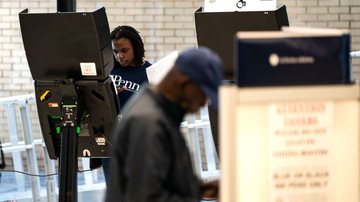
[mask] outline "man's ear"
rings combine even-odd
[[[178,78],[179,85],[181,89],[183,89],[189,84],[191,80],[190,79],[187,75],[181,73],[179,77]]]

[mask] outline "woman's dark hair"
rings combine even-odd
[[[114,29],[111,33],[111,40],[117,40],[121,38],[125,38],[129,39],[133,47],[134,51],[135,61],[135,65],[137,66],[141,66],[143,63],[144,54],[145,54],[144,44],[141,37],[140,38],[139,32],[135,29],[133,27],[124,25],[125,26],[119,26]]]

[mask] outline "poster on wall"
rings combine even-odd
[[[334,162],[332,139],[333,129],[333,102],[311,101],[309,102],[296,102],[273,104],[269,105],[269,159],[269,186],[270,202],[292,202],[296,201],[319,202],[335,202],[332,196],[334,184],[332,177],[334,173],[332,162]]]
[[[276,10],[276,0],[204,0],[204,12],[214,12],[235,11],[239,11],[237,12],[246,11],[272,11]]]

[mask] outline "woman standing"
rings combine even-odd
[[[112,46],[115,59],[116,59],[114,67],[111,73],[114,82],[117,87],[119,94],[119,98],[121,107],[124,107],[130,97],[139,90],[140,85],[144,82],[148,82],[146,72],[146,68],[151,65],[147,60],[146,62],[144,55],[145,51],[144,48],[144,44],[139,34],[139,32],[132,27],[128,26],[119,26],[114,29],[111,33]]]
[[[144,44],[137,30],[130,26],[124,26],[117,26],[111,33],[111,37],[113,53],[116,61],[114,61],[114,67],[110,74],[117,88],[121,109],[125,106],[127,102],[132,95],[136,94],[140,87],[144,82],[148,82],[146,71],[147,66],[148,67],[152,65],[149,62],[145,60],[145,55]],[[102,162],[106,184],[108,182],[109,164],[110,158],[103,158]]]

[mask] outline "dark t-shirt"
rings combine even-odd
[[[136,94],[140,87],[144,82],[148,83],[148,80],[146,72],[146,68],[152,65],[147,61],[141,66],[137,67],[124,67],[120,65],[116,60],[114,63],[114,67],[110,74],[111,78],[112,76],[113,81],[117,87],[121,87],[125,86],[128,88],[125,91],[118,93],[120,103],[122,109],[132,95]]]

